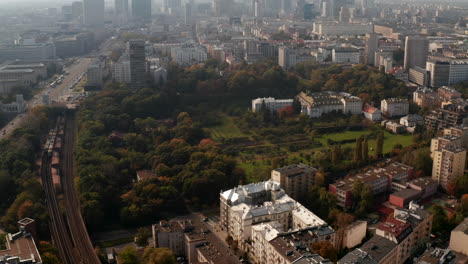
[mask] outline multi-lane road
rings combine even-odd
[[[69,72],[69,75],[64,75],[62,83],[58,85],[54,88],[47,83],[41,92],[33,97],[32,99],[27,102],[28,109],[38,106],[44,105],[43,98],[44,95],[47,95],[49,99],[49,102],[58,101],[60,98],[68,93],[71,93],[71,87],[83,76],[86,71],[92,60],[91,58],[81,58],[81,59],[67,68],[65,68],[65,71]],[[29,115],[26,111],[25,113],[18,115],[3,128],[0,129],[0,139],[6,138],[16,129],[22,126]]]

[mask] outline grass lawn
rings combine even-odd
[[[235,123],[233,117],[228,116],[224,114],[221,114],[220,117],[221,121],[221,125],[213,126],[205,129],[210,133],[210,134],[212,138],[216,141],[220,140],[222,138],[232,138],[245,137],[249,136],[243,133],[242,133]]]
[[[404,148],[413,144],[413,138],[411,134],[393,134],[385,130],[384,135],[384,142],[383,153],[389,153],[393,148],[396,144],[401,144]],[[352,140],[362,136],[368,135],[372,132],[368,130],[364,130],[362,131],[348,131],[335,133],[324,135],[317,140],[321,141],[324,146],[327,146],[327,139],[331,139],[336,141],[347,140]],[[376,145],[376,139],[369,139],[369,154],[371,155],[376,152],[370,150],[372,147],[375,151]],[[342,147],[349,147],[354,148],[355,144],[354,142],[352,143],[343,144]]]

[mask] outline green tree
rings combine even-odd
[[[176,259],[173,253],[170,249],[166,248],[147,248],[144,253],[143,260],[144,258],[145,264],[174,264],[176,263]]]
[[[357,206],[359,203],[361,199],[361,195],[363,188],[364,185],[363,185],[362,181],[358,179],[359,180],[354,181],[351,192],[352,194],[354,206]]]
[[[120,263],[125,264],[141,264],[141,262],[138,256],[138,254],[135,248],[131,246],[128,246],[122,250],[119,254],[118,256],[120,260],[119,264]]]
[[[293,102],[292,106],[295,114],[300,114],[302,109],[302,106],[300,102],[296,97],[293,101]]]
[[[377,158],[381,158],[383,154],[383,149],[384,137],[384,133],[383,131],[379,131],[377,135],[376,150],[376,154]]]
[[[431,210],[434,215],[433,217],[432,232],[436,233],[442,231],[446,229],[449,223],[448,221],[448,217],[444,209],[441,205],[435,204],[431,209]]]
[[[365,137],[364,142],[362,146],[362,157],[365,162],[367,162],[369,159],[369,152],[368,141],[368,137]]]
[[[356,140],[356,145],[355,147],[353,161],[357,163],[361,162],[362,160],[362,153],[363,153],[362,148],[362,144],[363,140],[362,137],[358,137]]]
[[[138,246],[142,247],[146,247],[148,244],[148,239],[150,238],[151,234],[151,232],[149,228],[139,228],[137,231],[135,238],[135,241]]]

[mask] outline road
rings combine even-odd
[[[91,58],[81,58],[78,62],[65,69],[71,74],[64,76],[64,79],[62,83],[54,88],[51,88],[47,83],[47,87],[40,92],[27,102],[28,110],[36,106],[44,105],[43,100],[43,95],[49,95],[49,102],[56,101],[62,96],[72,91],[69,88],[85,73],[92,60]],[[19,128],[23,125],[25,120],[27,120],[29,113],[25,111],[25,113],[18,115],[3,128],[1,129],[0,138],[1,139],[7,138],[15,129]],[[2,132],[5,131],[5,134]]]

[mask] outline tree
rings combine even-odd
[[[446,229],[448,224],[448,218],[446,213],[444,209],[441,205],[435,204],[431,209],[431,210],[434,215],[433,217],[432,232],[436,233]]]
[[[356,144],[354,152],[354,156],[353,161],[357,163],[361,162],[362,160],[362,152],[363,154],[362,147],[362,141],[363,141],[362,137],[358,137],[356,141]]]
[[[125,264],[141,264],[141,262],[138,256],[137,252],[135,248],[131,246],[128,246],[122,250],[119,254],[118,256],[120,260],[119,264],[120,263]]]
[[[318,254],[324,258],[331,260],[333,262],[337,262],[338,258],[337,255],[337,251],[335,247],[328,241],[324,240],[326,241],[321,241],[313,244],[312,247],[313,250]]]
[[[292,106],[295,114],[300,114],[302,109],[302,106],[300,102],[296,97],[293,101],[293,102]]]
[[[383,147],[384,137],[384,133],[385,132],[381,131],[377,134],[376,150],[376,154],[377,158],[381,158],[383,154]]]
[[[362,157],[365,162],[367,162],[369,160],[369,156],[368,151],[369,151],[368,144],[368,137],[365,137],[364,142],[362,148]]]
[[[174,264],[176,263],[176,259],[173,253],[170,249],[166,248],[147,248],[144,253],[143,258],[145,262],[145,264]]]
[[[146,247],[148,244],[148,239],[149,239],[151,235],[151,231],[147,228],[139,228],[137,231],[135,238],[135,241],[138,246],[142,247]]]

